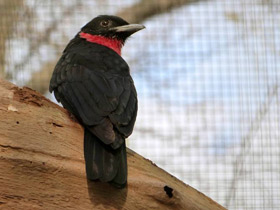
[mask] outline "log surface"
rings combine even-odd
[[[0,79],[0,198],[0,209],[74,209],[121,210],[148,209],[163,210],[167,209],[190,210],[219,210],[226,209],[198,191],[182,182],[158,167],[150,161],[128,149],[128,187],[124,189],[116,189],[106,183],[94,182],[88,182],[85,176],[85,169],[83,155],[83,129],[76,121],[71,118],[66,110],[50,101],[37,92],[25,87],[20,88],[6,81]]]

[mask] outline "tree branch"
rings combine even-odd
[[[246,155],[250,154],[251,145],[253,140],[253,138],[259,129],[263,121],[268,113],[274,98],[279,96],[279,88],[278,84],[276,84],[269,88],[267,96],[265,101],[264,101],[256,112],[255,119],[251,120],[249,129],[248,133],[244,136],[243,136],[241,140],[240,147],[241,148],[240,152],[237,156],[236,160],[233,165],[233,172],[234,176],[230,184],[230,190],[227,196],[226,197],[226,206],[229,206],[231,201],[234,200],[236,189],[237,184],[240,178],[244,171],[244,167]],[[248,171],[245,172],[248,173]]]
[[[169,11],[180,6],[197,2],[204,1],[202,0],[142,0],[137,3],[127,8],[125,8],[115,15],[122,17],[130,23],[137,23],[142,22],[147,19],[156,15],[164,13]],[[43,94],[48,90],[48,86],[49,80],[47,80],[50,76],[57,61],[58,60],[56,60],[49,62],[43,66],[39,72],[33,73],[31,78],[26,84],[30,87],[39,91]],[[45,33],[44,40],[48,40],[50,33]],[[42,42],[39,40],[41,42],[37,42],[36,45],[37,47]]]
[[[21,0],[4,0],[0,1],[0,27],[1,31],[0,42],[0,78],[5,78],[7,75],[5,68],[6,45],[7,40],[11,38],[13,33],[13,29],[18,20],[19,16],[19,11],[17,10],[21,10],[23,5],[23,1]]]
[[[202,1],[204,0],[142,0],[131,6],[120,11],[117,15],[123,18],[129,22],[132,23],[139,23],[144,21],[147,19],[160,14],[171,11],[173,9],[184,5]]]
[[[29,53],[24,57],[23,61],[15,65],[14,67],[18,72],[20,68],[21,69],[30,62],[30,60],[39,50],[42,45],[48,43],[50,40],[51,34],[60,26],[61,20],[61,19],[65,19],[68,16],[72,14],[73,10],[75,10],[81,3],[82,2],[78,1],[76,3],[68,7],[63,10],[61,16],[58,18],[53,20],[51,24],[46,29],[46,30],[40,33],[36,32],[39,33],[35,36],[38,38],[34,38],[30,37]]]
[[[128,149],[128,187],[124,189],[116,189],[106,183],[94,182],[88,182],[85,176],[85,169],[83,157],[83,128],[76,122],[70,118],[68,112],[61,107],[53,103],[38,93],[28,88],[19,88],[8,82],[0,80],[0,124],[0,146],[1,152],[0,165],[1,169],[0,178],[0,206],[4,209],[99,209],[125,209],[129,210],[140,209],[169,209],[224,210],[224,208],[206,196],[167,173],[148,160]]]

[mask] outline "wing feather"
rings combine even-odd
[[[61,101],[63,105],[67,108],[94,134],[102,141],[106,144],[110,144],[115,149],[123,143],[123,137],[128,137],[131,133],[135,122],[137,111],[137,97],[133,82],[129,74],[129,70],[125,69],[122,71],[128,73],[117,74],[107,69],[105,71],[97,66],[84,66],[75,61],[76,56],[70,53],[66,53],[60,60],[55,68],[50,85],[50,91],[54,90],[56,98]],[[122,68],[128,68],[128,65],[122,65]]]

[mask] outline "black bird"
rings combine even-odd
[[[87,178],[91,180],[99,180],[103,182],[109,182],[115,186],[121,188],[125,187],[127,182],[127,162],[125,140],[132,133],[136,118],[137,112],[137,95],[134,83],[131,77],[129,67],[121,56],[121,49],[128,37],[132,34],[146,27],[142,25],[136,24],[129,24],[124,20],[116,16],[101,15],[95,18],[85,25],[81,30],[70,42],[65,49],[55,68],[50,82],[49,91],[54,93],[56,99],[68,110],[73,114],[84,127],[84,154]]]

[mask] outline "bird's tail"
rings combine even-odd
[[[84,142],[84,153],[86,168],[86,172],[88,180],[99,180],[103,182],[109,182],[116,187],[121,188],[125,187],[127,182],[127,165],[126,148],[125,143],[117,149],[114,149],[109,146],[103,143],[94,135],[87,129],[85,127]]]

